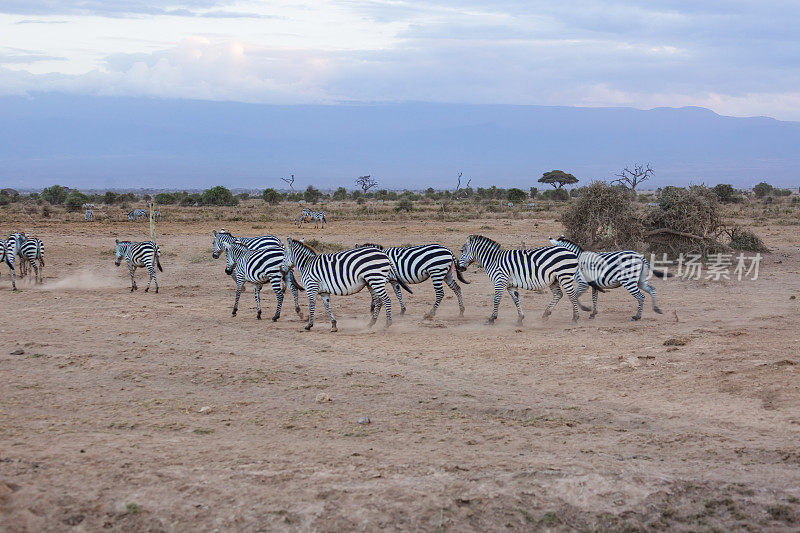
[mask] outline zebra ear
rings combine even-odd
[[[115,239],[115,244],[117,244],[118,246],[119,242],[118,239]]]
[[[217,236],[217,232],[216,230],[212,230],[213,236],[215,237]]]
[[[224,242],[222,243],[225,249],[227,250],[231,248],[231,244],[227,242]]]

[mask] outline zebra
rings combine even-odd
[[[310,330],[314,323],[315,301],[317,293],[321,296],[327,313],[331,320],[331,332],[338,331],[337,322],[332,312],[330,295],[348,295],[357,293],[367,286],[375,304],[369,326],[375,325],[382,304],[386,309],[386,326],[391,326],[391,303],[385,288],[391,267],[391,261],[384,251],[373,248],[356,248],[329,254],[319,254],[310,246],[301,241],[288,238],[285,252],[284,265],[285,269],[298,268],[309,302],[309,318],[305,329]],[[399,284],[404,285],[402,281],[398,279]]]
[[[651,268],[649,263],[642,254],[631,250],[598,253],[586,251],[576,243],[562,235],[557,239],[549,238],[550,244],[568,249],[578,256],[579,268],[576,272],[575,279],[577,285],[576,298],[580,296],[590,285],[587,280],[591,280],[597,285],[592,287],[592,301],[593,305],[591,309],[578,303],[583,311],[592,311],[589,317],[594,318],[597,314],[597,304],[598,292],[623,286],[638,302],[637,313],[631,317],[631,321],[641,320],[643,305],[645,298],[642,290],[646,291],[651,297],[653,309],[656,313],[662,314],[662,310],[657,305],[655,288],[647,282],[648,270],[660,278],[669,277],[669,273]]]
[[[322,224],[322,229],[324,229],[326,221],[326,215],[324,211],[315,211],[308,209],[303,214],[304,219],[301,221],[310,223],[313,220],[315,224],[315,228],[318,228],[320,223]]]
[[[460,271],[455,267],[455,257],[451,250],[441,245],[434,244],[400,247],[389,247],[385,248],[377,244],[368,243],[360,245],[356,244],[356,248],[371,247],[383,250],[389,257],[392,262],[392,269],[388,278],[393,288],[401,307],[401,315],[407,311],[401,295],[401,287],[398,281],[398,277],[407,285],[421,283],[430,278],[433,284],[435,293],[435,301],[432,309],[424,314],[425,319],[433,318],[444,296],[443,281],[453,290],[457,297],[461,317],[465,309],[463,302],[461,289],[454,279],[454,273],[462,283],[469,284],[462,276]]]
[[[157,245],[151,241],[139,242],[123,241],[115,240],[116,245],[115,258],[115,265],[119,267],[123,258],[124,258],[128,266],[132,283],[131,292],[138,289],[134,277],[134,273],[137,267],[147,267],[149,274],[148,284],[144,292],[148,292],[151,280],[155,283],[155,294],[159,289],[154,268],[154,264],[157,266],[159,271],[163,272],[159,259],[160,251]]]
[[[307,207],[303,207],[299,215],[295,218],[293,223],[299,227],[302,226],[302,223],[308,222],[308,213],[311,212],[311,209]]]
[[[6,241],[0,240],[0,259],[7,264],[12,283],[12,290],[16,291],[14,258],[16,254],[15,242],[12,242],[10,238],[8,244]]]
[[[498,308],[504,289],[508,291],[518,311],[517,326],[521,325],[524,315],[521,309],[518,288],[537,290],[547,287],[551,289],[553,296],[542,317],[547,318],[563,295],[562,290],[566,292],[573,306],[573,322],[578,320],[578,305],[575,293],[574,277],[578,267],[577,255],[571,251],[560,247],[548,247],[532,249],[504,250],[496,241],[480,235],[470,235],[461,249],[458,268],[464,271],[473,261],[483,267],[494,286],[493,311],[487,323],[494,324],[498,314]]]
[[[20,276],[24,277],[28,275],[28,263],[32,266],[34,273],[34,279],[37,284],[43,282],[43,267],[45,266],[44,257],[44,246],[40,239],[22,234],[16,234],[21,236],[16,240],[16,249],[17,255],[21,258],[20,269]],[[39,264],[37,268],[37,260]]]
[[[93,210],[91,209],[86,209],[84,217],[85,221],[90,221],[94,220]]]
[[[127,221],[132,221],[142,219],[147,219],[147,211],[144,209],[135,209],[128,213],[127,217]]]
[[[267,235],[255,237],[244,237],[236,238],[223,228],[218,232],[212,229],[213,243],[212,257],[216,259],[224,248],[224,244],[240,244],[251,250],[266,250],[276,248],[283,252],[284,248],[284,244],[278,237],[271,235]],[[294,278],[293,271],[284,272],[284,285],[283,292],[287,286],[291,291],[293,296],[295,307],[295,311],[302,319],[303,315],[299,306],[297,284]]]
[[[226,265],[225,272],[233,278],[236,284],[236,294],[232,316],[236,316],[238,309],[238,303],[244,283],[248,282],[254,284],[254,296],[257,307],[257,319],[261,320],[260,292],[264,283],[268,282],[272,287],[277,299],[276,311],[272,318],[273,322],[278,320],[280,316],[284,295],[282,284],[284,277],[283,265],[284,259],[284,248],[272,247],[262,250],[253,250],[237,242],[232,243],[224,242],[223,246],[226,251]],[[299,307],[296,302],[296,312],[303,318]]]

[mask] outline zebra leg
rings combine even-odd
[[[37,265],[36,264],[35,259],[32,259],[30,262],[34,272],[34,283],[37,284],[39,283],[39,270]]]
[[[337,322],[333,314],[330,299],[330,294],[325,294],[321,296],[326,312],[331,320],[331,332],[337,332],[338,330],[337,326]]]
[[[550,286],[552,293],[552,298],[545,311],[544,310],[543,318],[546,319],[551,315],[553,309],[563,295],[562,290],[557,282]]]
[[[435,316],[437,309],[441,302],[443,298],[444,294],[442,278],[432,278],[432,282],[434,287],[435,293],[435,301],[432,309],[424,315],[424,318],[429,319],[433,318]]]
[[[576,291],[574,283],[574,276],[564,276],[559,279],[558,282],[566,293],[572,304],[573,312],[572,322],[575,323],[579,318],[579,308]]]
[[[132,286],[131,288],[131,292],[132,292],[138,288],[135,281],[134,276],[134,272],[135,274],[136,267],[129,263],[128,265],[129,267],[129,271],[131,279]]]
[[[402,296],[400,284],[396,282],[389,282],[391,283],[397,298],[400,304],[401,308],[401,315],[405,314],[406,310],[406,307],[403,301]]]
[[[15,270],[13,266],[9,266],[9,273],[11,278],[12,284],[12,289],[13,291],[17,291],[17,289],[15,281]]]
[[[641,319],[642,312],[644,300],[645,299],[644,294],[640,291],[638,287],[638,283],[629,281],[622,284],[628,291],[638,302],[637,314],[631,317],[631,321],[637,321]]]
[[[273,322],[277,321],[280,317],[284,296],[284,292],[281,286],[281,277],[273,277],[270,281],[273,290],[276,296],[277,301],[275,314],[272,318]]]
[[[512,287],[508,287],[507,290],[511,297],[518,311],[518,315],[517,326],[521,326],[524,319],[524,314],[521,309],[520,299],[519,297],[519,293],[517,289]]]
[[[493,307],[493,311],[490,317],[487,322],[488,325],[493,325],[498,316],[498,312],[499,304],[503,295],[503,291],[506,286],[505,280],[495,282],[494,290]]]
[[[597,303],[599,291],[593,287],[592,290],[592,300],[593,304],[592,311],[589,317],[591,319],[592,319],[598,314],[597,307]]]
[[[148,281],[146,288],[144,292],[148,292],[152,280],[155,279],[155,272],[154,267],[151,265],[147,267],[148,269],[149,276]],[[156,282],[156,293],[157,291],[157,284]]]
[[[647,282],[646,267],[643,269],[639,279],[639,283],[638,284],[639,288],[647,292],[651,297],[653,310],[657,313],[662,314],[662,310],[658,306],[656,300],[656,288]]]
[[[582,294],[586,291],[589,286],[584,282],[579,280],[576,274],[575,279],[577,284],[576,295],[576,299],[579,299]],[[592,310],[592,309],[582,304],[578,300],[578,304],[581,310],[588,312]],[[596,298],[595,291],[597,290],[593,289],[593,298]]]
[[[460,312],[459,316],[463,316],[465,309],[462,296],[462,292],[460,287],[457,282],[453,279],[452,268],[445,279],[445,281],[449,287],[453,290],[457,297]]]
[[[318,288],[315,286],[307,284],[306,287],[306,293],[308,298],[309,306],[309,311],[308,324],[305,326],[305,330],[309,331],[313,326],[314,321],[315,303]]]
[[[260,303],[260,291],[263,286],[259,283],[254,283],[254,297],[257,307],[257,320],[261,320],[261,315],[262,313]]]
[[[371,328],[377,321],[377,317],[380,311],[381,305],[381,300],[380,300],[372,286],[368,285],[372,300],[371,305],[371,319],[368,325]]]
[[[237,278],[236,283],[237,283],[236,288],[236,292],[234,305],[232,313],[232,316],[235,317],[237,313],[238,309],[238,303],[243,286],[243,282],[240,282]]]
[[[292,272],[285,275],[285,283],[289,286],[293,296],[295,308],[297,314],[301,320],[304,318],[298,300],[298,290],[294,283],[293,284],[289,276],[293,276]]]

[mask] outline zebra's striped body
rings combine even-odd
[[[308,222],[308,218],[307,215],[311,210],[307,207],[303,207],[300,213],[294,220],[294,224],[300,227],[303,223]]]
[[[152,241],[139,242],[123,241],[116,240],[115,261],[115,266],[120,266],[122,259],[124,258],[128,266],[131,279],[131,293],[138,288],[135,281],[134,276],[136,268],[143,267],[148,269],[149,275],[148,283],[145,292],[149,290],[150,283],[153,281],[155,285],[155,291],[157,294],[159,289],[155,271],[155,266],[157,266],[158,270],[163,272],[159,259],[160,252],[158,246]]]
[[[132,221],[142,219],[146,219],[148,215],[146,209],[135,209],[128,213],[127,218],[128,221]]]
[[[16,276],[16,259],[19,254],[20,247],[25,240],[25,235],[21,233],[12,233],[5,242],[5,248],[4,259],[9,269],[12,282],[12,290],[17,291],[15,280]]]
[[[483,267],[494,286],[493,311],[487,323],[493,324],[497,317],[499,304],[504,290],[508,291],[518,311],[518,325],[522,323],[524,316],[520,304],[518,289],[539,290],[549,287],[554,295],[542,317],[548,317],[563,295],[562,290],[566,292],[573,305],[573,321],[578,320],[578,308],[574,278],[578,266],[577,255],[564,248],[554,247],[514,250],[504,250],[497,242],[479,235],[470,235],[462,248],[458,265],[461,270],[465,270],[470,263],[474,262]]]
[[[12,283],[12,290],[16,291],[14,258],[16,253],[15,244],[0,240],[0,260],[6,263],[9,269],[9,273]]]
[[[85,221],[90,221],[94,220],[93,210],[91,209],[86,209],[84,217]]]
[[[279,249],[282,254],[284,251],[284,244],[280,239],[272,235],[267,235],[255,237],[244,237],[236,238],[223,228],[218,232],[212,229],[213,239],[213,244],[212,257],[216,259],[224,248],[224,244],[240,244],[251,250],[260,250]],[[292,293],[296,312],[301,319],[303,318],[302,312],[299,306],[297,284],[291,271],[286,271],[283,275],[284,284],[283,293],[288,286]]]
[[[643,255],[635,251],[627,250],[598,253],[583,250],[578,244],[567,239],[562,235],[557,239],[549,238],[551,244],[568,249],[578,256],[579,268],[575,275],[575,279],[577,283],[577,298],[588,289],[591,281],[593,306],[591,310],[590,319],[597,315],[597,302],[598,292],[623,286],[638,302],[637,314],[631,317],[632,321],[640,320],[645,297],[642,291],[647,292],[651,297],[653,309],[656,313],[662,313],[656,302],[656,292],[654,287],[648,283],[647,278],[650,265]],[[669,275],[655,269],[651,270],[656,276],[663,277]],[[581,309],[587,311],[591,309],[580,304]]]
[[[336,320],[332,312],[329,295],[348,295],[357,293],[366,286],[369,290],[374,304],[370,326],[376,322],[382,304],[386,307],[386,322],[387,328],[391,323],[391,304],[385,287],[391,267],[391,261],[385,252],[372,248],[357,248],[329,254],[318,254],[314,249],[300,241],[288,238],[283,267],[290,269],[296,266],[300,272],[302,282],[307,293],[309,304],[309,319],[305,329],[309,330],[313,327],[316,295],[320,293],[327,313],[331,320],[331,331],[337,331]]]
[[[257,318],[261,320],[260,292],[265,282],[270,284],[276,296],[277,301],[276,310],[272,320],[277,321],[281,313],[284,294],[282,283],[284,276],[283,265],[285,253],[282,247],[270,247],[263,250],[253,250],[237,242],[231,243],[224,242],[222,246],[226,251],[226,274],[231,275],[236,284],[236,294],[232,316],[236,316],[238,308],[238,303],[244,283],[248,282],[254,284],[254,296],[257,307]],[[296,310],[302,319],[299,307],[296,303]]]
[[[462,283],[469,283],[461,277],[461,272],[455,268],[455,257],[451,250],[441,245],[434,244],[404,247],[392,247],[384,248],[376,244],[366,244],[356,247],[371,247],[383,250],[389,257],[392,263],[392,269],[388,277],[401,306],[401,314],[405,313],[406,309],[401,293],[401,285],[397,282],[402,280],[406,285],[417,284],[431,279],[435,292],[435,301],[432,309],[423,316],[431,319],[435,314],[444,296],[444,282],[453,290],[457,297],[460,313],[463,317],[464,307],[461,289],[454,279],[454,273]]]
[[[17,255],[21,258],[20,269],[21,278],[29,275],[28,264],[33,268],[35,282],[40,283],[43,277],[44,257],[44,246],[40,239],[33,237],[29,238],[23,234],[22,239],[17,240]]]
[[[313,219],[316,229],[321,224],[323,230],[326,222],[326,215],[324,211],[314,211],[309,209],[305,209],[303,215],[302,222],[310,223]]]

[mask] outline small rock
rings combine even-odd
[[[796,295],[791,295],[790,298],[790,300],[794,300],[796,299]]]
[[[358,418],[358,424],[367,425],[365,424],[370,424],[371,422],[370,418],[366,416],[365,416]]]
[[[23,349],[20,348],[10,352],[10,355],[21,355],[25,353]]]
[[[329,402],[333,401],[329,394],[322,392],[321,392],[317,394],[315,399],[316,403],[321,403]]]
[[[210,406],[204,406],[200,408],[198,412],[204,414],[209,414],[212,410],[213,408]]]

